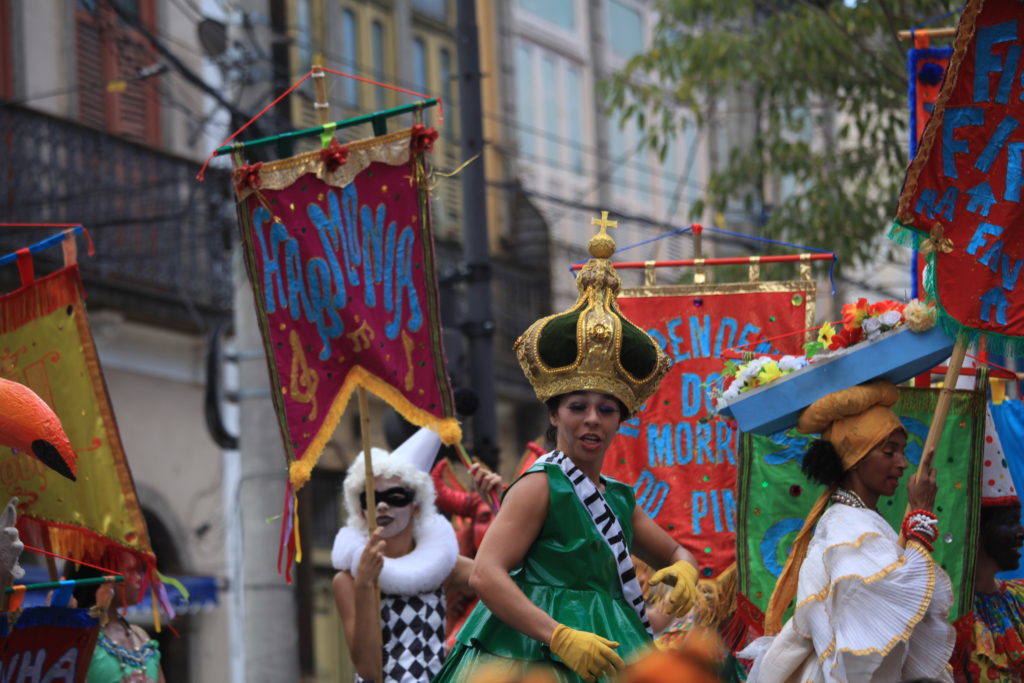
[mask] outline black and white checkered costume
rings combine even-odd
[[[382,639],[385,665],[384,676],[386,683],[417,683],[430,681],[438,672],[444,660],[446,599],[442,588],[418,595],[406,596],[381,594]],[[356,683],[364,683],[364,679],[356,675]]]
[[[412,552],[397,558],[386,558],[379,579],[381,590],[381,613],[384,677],[385,683],[427,683],[440,670],[444,657],[446,601],[442,585],[456,565],[458,546],[451,524],[442,516],[435,513],[423,517],[414,528],[416,544]],[[354,574],[367,540],[365,529],[357,529],[347,526],[338,531],[332,552],[332,562],[335,568]],[[355,680],[361,683],[365,680],[356,675]]]

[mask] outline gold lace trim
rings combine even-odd
[[[332,172],[327,172],[319,149],[277,161],[264,163],[259,170],[260,188],[243,188],[238,195],[238,202],[260,189],[280,190],[287,188],[302,176],[311,173],[327,184],[336,187],[343,187],[351,183],[357,175],[374,162],[381,162],[394,166],[409,162],[411,129],[407,129],[387,135],[348,143],[349,155],[347,161]]]

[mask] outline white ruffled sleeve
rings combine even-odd
[[[915,544],[902,548],[894,531],[876,513],[840,505],[832,507],[819,523],[801,571],[793,629],[812,642],[826,680],[858,681],[897,680],[915,676],[948,680],[947,663],[952,652],[955,634],[946,620],[952,600],[952,589],[947,575],[934,562],[928,553]]]

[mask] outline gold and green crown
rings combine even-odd
[[[616,222],[607,220],[607,212],[602,212],[602,218],[591,220],[602,229],[589,242],[588,249],[592,257],[583,267],[576,280],[578,295],[576,303],[566,311],[537,320],[517,339],[513,347],[524,373],[541,401],[563,394],[579,391],[598,391],[610,394],[621,400],[632,415],[656,390],[669,365],[667,356],[650,336],[622,315],[616,301],[622,282],[609,259],[615,251],[615,242],[606,231],[606,227],[616,227]]]

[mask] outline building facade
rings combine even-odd
[[[495,191],[520,195],[534,207],[548,226],[553,306],[563,309],[575,300],[575,286],[567,267],[586,258],[585,245],[594,229],[590,219],[606,209],[620,224],[613,234],[620,248],[659,236],[703,219],[690,212],[707,176],[707,135],[692,124],[669,141],[664,158],[640,145],[642,135],[634,120],[621,125],[619,114],[608,109],[601,87],[610,74],[624,67],[630,57],[646,49],[657,18],[652,1],[640,0],[516,0],[502,5],[489,31],[502,65],[505,106],[487,111],[486,117],[504,130],[505,179],[495,181]],[[664,239],[618,257],[624,260],[684,258],[692,252],[689,238]],[[639,284],[640,275],[626,273],[625,285]]]

